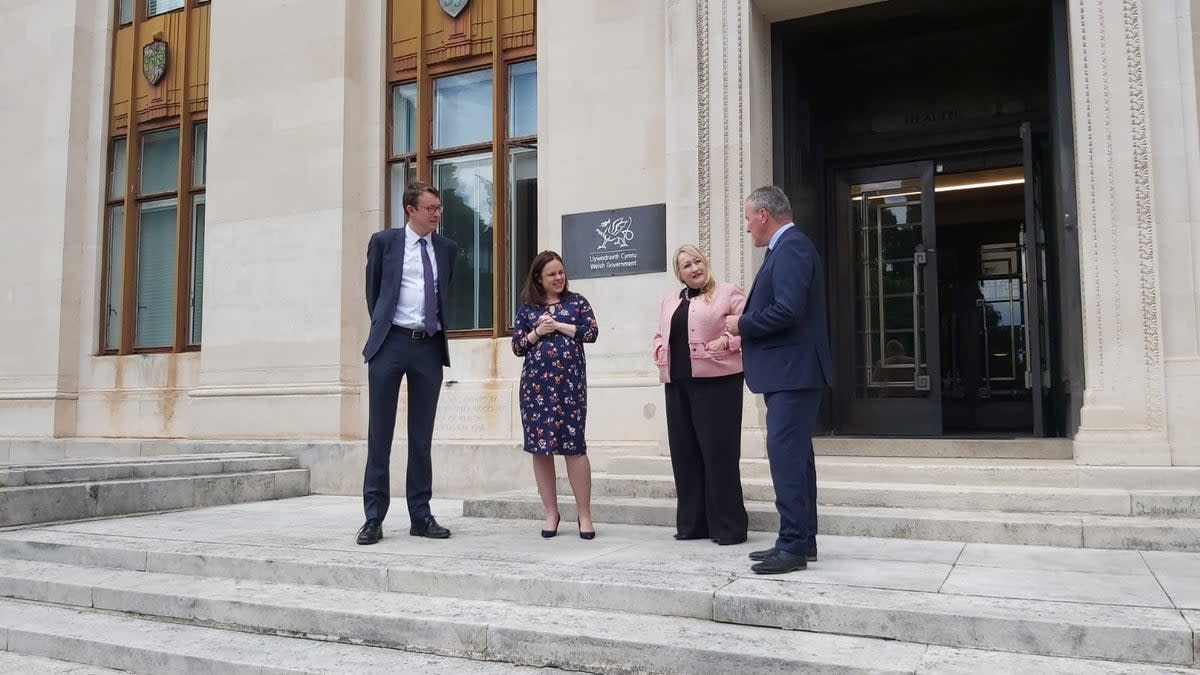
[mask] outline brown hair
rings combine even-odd
[[[550,250],[541,252],[533,259],[519,300],[524,304],[533,304],[537,305],[544,304],[546,299],[546,293],[540,278],[546,265],[553,261],[564,262],[559,254]],[[561,298],[565,297],[570,293],[565,282]]]
[[[402,203],[407,213],[407,207],[411,206],[415,209],[418,205],[419,196],[423,193],[428,193],[440,199],[440,194],[438,189],[426,183],[418,181],[413,181],[407,185],[404,191]]]
[[[708,259],[695,245],[687,244],[676,249],[673,259],[673,265],[675,274],[678,280],[686,286],[686,282],[683,280],[678,257],[684,253],[699,259],[704,264],[706,279],[701,289],[706,301],[711,301],[712,294],[716,285]]]

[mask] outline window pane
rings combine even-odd
[[[105,295],[104,341],[102,346],[106,350],[117,350],[120,345],[121,315],[123,279],[124,217],[124,206],[115,206],[109,210],[108,232],[105,241],[105,276],[106,280]]]
[[[528,136],[537,134],[537,99],[536,76],[536,61],[528,61],[512,65],[509,70],[509,85],[508,136],[513,137]]]
[[[179,128],[172,129],[146,134],[142,138],[141,172],[140,176],[141,194],[150,194],[174,191],[178,184]]]
[[[109,199],[121,199],[125,195],[126,172],[127,155],[125,137],[113,140],[109,178]]]
[[[390,204],[390,211],[389,226],[394,228],[403,227],[407,221],[403,205],[403,195],[407,185],[416,180],[416,171],[415,162],[406,162],[402,161],[389,164]]]
[[[118,7],[118,16],[119,24],[123,25],[132,22],[133,4],[133,0],[119,0]]]
[[[163,13],[177,9],[182,8],[184,4],[184,0],[147,0],[147,17],[151,17]]]
[[[194,197],[192,221],[192,251],[190,267],[191,290],[189,294],[189,345],[199,345],[201,341],[203,284],[204,276],[203,262],[204,256],[205,195],[201,194]]]
[[[137,301],[135,347],[141,348],[174,346],[176,246],[176,223],[177,199],[168,199],[141,204],[139,214],[137,261]]]
[[[518,298],[529,268],[538,251],[537,236],[537,149],[514,149],[510,154],[508,195],[509,199],[508,251],[509,279],[507,318],[509,321],[519,305]]]
[[[491,141],[492,136],[492,74],[489,69],[435,79],[434,120],[434,148],[439,149]]]
[[[397,86],[393,88],[392,114],[392,155],[406,155],[416,151],[417,86],[416,82]]]
[[[459,244],[459,254],[450,293],[447,325],[453,330],[489,328],[493,325],[493,258],[492,219],[493,209],[492,158],[490,153],[437,160],[433,166],[434,185],[440,190],[443,209],[440,230]]]
[[[193,154],[192,175],[192,182],[193,186],[203,186],[206,182],[206,161],[207,127],[207,123],[199,123],[194,128]]]

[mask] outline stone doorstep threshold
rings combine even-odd
[[[1042,655],[1192,665],[1194,633],[1178,610],[1171,608],[1022,599],[871,587],[866,579],[858,585],[804,582],[812,573],[789,584],[771,579],[714,574],[519,563],[508,561],[361,553],[99,537],[43,532],[30,532],[22,540],[0,539],[0,567],[0,587],[11,593],[19,578],[30,578],[40,567],[50,578],[70,580],[81,570],[66,561],[134,572],[148,569],[152,575],[141,588],[154,588],[159,578],[171,584],[195,575],[237,583],[244,581],[278,582],[295,591],[310,584],[342,590],[435,596],[468,600],[709,619],[734,624],[763,626],[966,648],[993,649]],[[26,596],[36,600],[62,600],[61,593]],[[106,576],[101,570],[93,570],[102,587]],[[886,561],[871,561],[883,570]]]
[[[852,672],[918,672],[931,650],[928,645],[803,631],[765,631],[755,627],[668,616],[653,617],[619,612],[531,606],[505,602],[354,591],[237,580],[199,580],[188,576],[115,571],[99,574],[94,570],[61,566],[30,567],[18,576],[9,563],[2,582],[6,594],[20,593],[28,599],[272,633],[331,635],[364,643],[521,664],[545,665],[602,672],[613,662],[652,672],[709,671],[747,672],[823,668]],[[951,655],[963,658],[965,650],[955,650]]]

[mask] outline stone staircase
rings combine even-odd
[[[351,543],[359,506],[357,498],[314,497],[0,532],[0,646],[23,656],[55,659],[136,672],[421,672],[444,673],[538,672],[538,667],[600,673],[978,673],[983,672],[1194,673],[1200,644],[1200,554],[1077,550],[829,536],[821,542],[821,559],[804,573],[764,579],[747,573],[746,551],[769,543],[767,534],[754,533],[746,546],[718,547],[706,542],[674,542],[667,528],[608,524],[594,541],[581,541],[567,524],[556,539],[537,537],[537,522],[461,517],[446,503],[434,503],[435,512],[455,533],[449,540],[431,542],[386,527],[381,544],[360,548]]]
[[[1024,459],[981,457],[941,457],[938,441],[924,441],[931,446],[928,457],[817,456],[819,531],[824,534],[966,542],[1119,549],[1200,551],[1200,467],[1133,467],[1079,466],[1069,459]],[[610,458],[593,478],[593,517],[598,522],[674,527],[674,488],[668,456],[633,455]],[[773,532],[778,525],[767,459],[749,458],[740,463],[751,530]],[[467,515],[540,520],[543,507],[531,488],[465,501]],[[566,520],[575,517],[568,484],[561,477],[559,490]],[[970,449],[970,441],[949,441],[953,447]]]
[[[0,527],[201,507],[302,496],[309,494],[309,471],[301,468],[296,458],[268,453],[236,452],[145,457],[108,457],[0,462]]]

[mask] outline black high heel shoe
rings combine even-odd
[[[557,535],[557,531],[558,527],[561,522],[561,514],[559,514],[556,520],[555,527],[553,530],[541,530],[541,536],[546,539],[555,537]]]
[[[586,540],[590,540],[594,539],[596,535],[596,531],[584,531],[581,529],[579,529],[579,535],[581,539]],[[577,521],[577,527],[579,527],[578,519]]]

